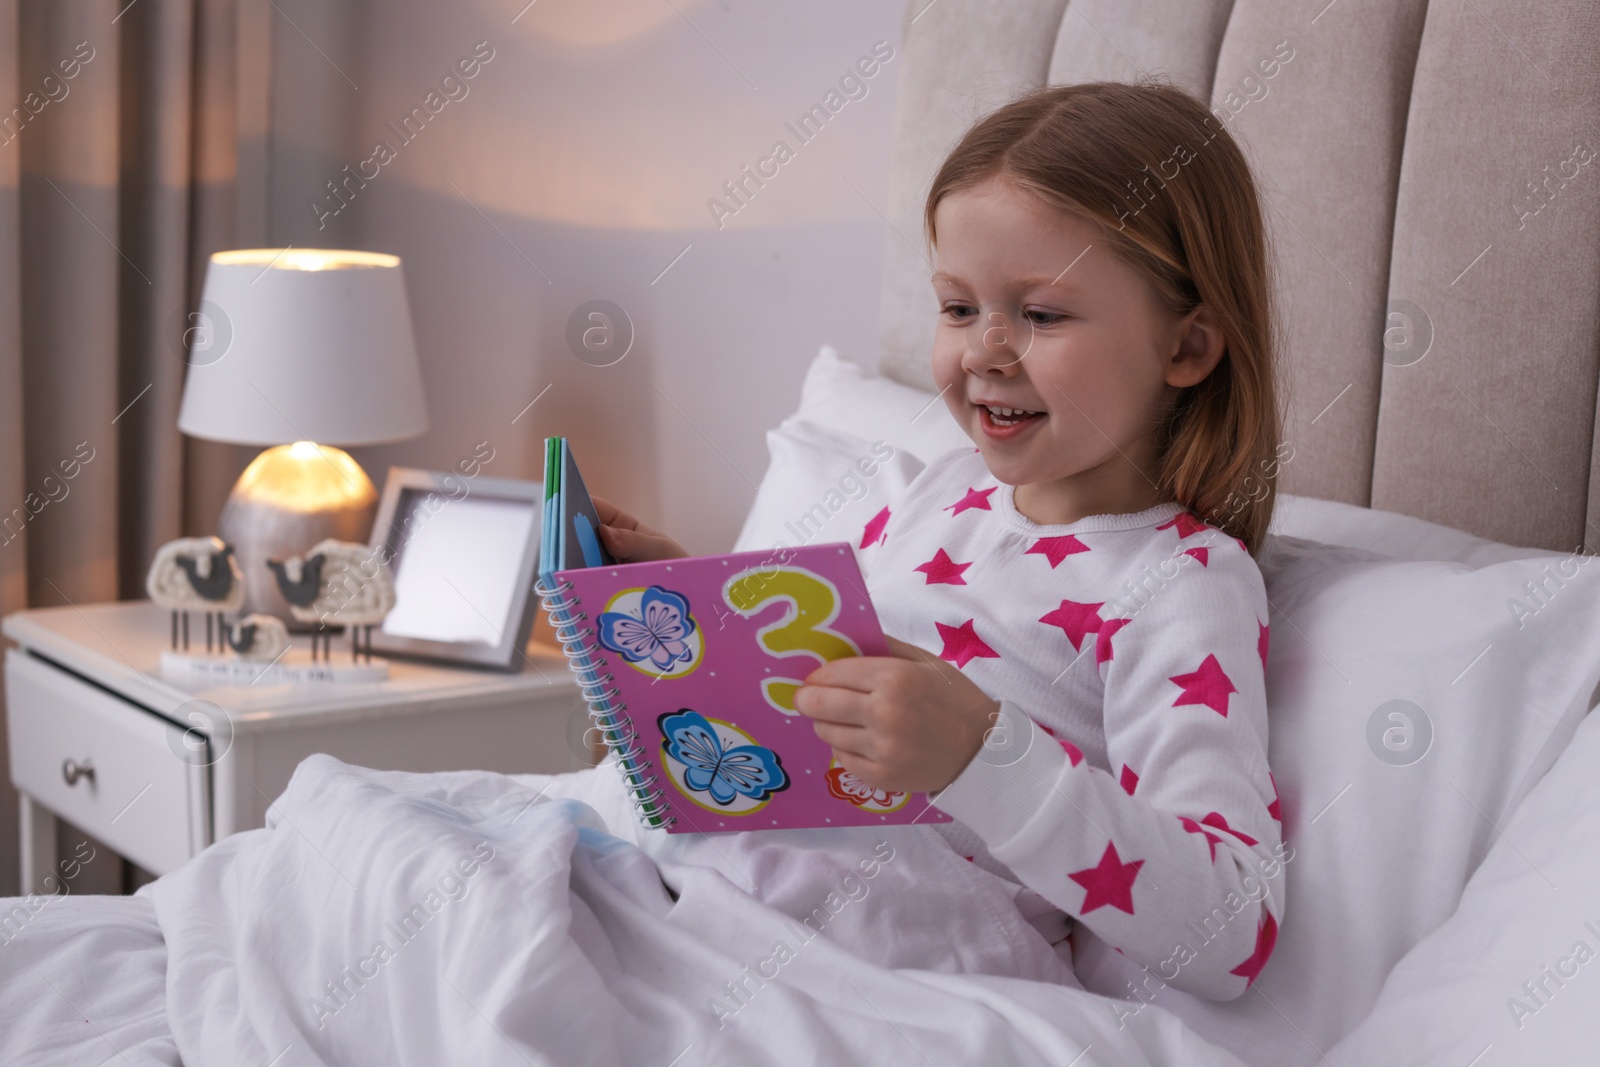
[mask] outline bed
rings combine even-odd
[[[639,829],[609,764],[566,776],[382,773],[315,756],[302,765],[260,829],[231,836],[130,898],[37,897],[0,901],[0,1060],[6,1064],[717,1063],[1201,1065],[1585,1063],[1600,1039],[1600,716],[1590,715],[1600,689],[1600,470],[1595,411],[1600,361],[1600,187],[1582,170],[1600,95],[1600,19],[1575,0],[1527,9],[1498,0],[1309,3],[914,0],[906,12],[885,251],[881,353],[818,353],[792,415],[768,433],[771,462],[736,548],[774,546],[806,514],[822,540],[846,540],[932,457],[964,440],[943,415],[923,370],[933,315],[916,239],[921,192],[961,128],[1023,84],[1134,77],[1156,70],[1212,99],[1245,144],[1267,188],[1287,328],[1284,490],[1262,558],[1274,623],[1267,672],[1273,766],[1289,855],[1279,875],[1288,910],[1276,951],[1243,998],[1213,1003],[1171,990],[1117,957],[1064,961],[1014,914],[1009,886],[932,843],[920,828],[669,837]],[[1294,55],[1268,79],[1259,63],[1287,41]]]

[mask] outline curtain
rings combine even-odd
[[[210,533],[233,480],[250,458],[250,450],[184,438],[175,427],[186,365],[182,340],[212,251],[265,244],[265,182],[272,8],[266,0],[0,0],[0,611],[142,597],[145,568],[157,546],[174,537]],[[17,799],[7,778],[0,790],[0,896],[18,892]],[[88,891],[117,891],[118,870],[109,886],[102,880]]]

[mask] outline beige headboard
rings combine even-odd
[[[971,122],[1029,86],[1164,75],[1210,102],[1248,154],[1263,187],[1282,307],[1284,437],[1295,453],[1281,475],[1280,490],[1410,514],[1504,542],[1553,549],[1600,551],[1600,439],[1596,433],[1600,367],[1600,10],[1592,0],[1038,0],[910,0],[905,19],[889,199],[882,312],[883,372],[905,383],[931,390],[928,358],[936,317],[920,217],[926,190],[942,158]]]

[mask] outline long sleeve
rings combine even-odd
[[[1283,846],[1275,786],[1268,769],[1265,682],[1267,603],[1260,571],[1238,541],[1195,523],[1160,569],[1157,585],[1123,618],[1110,617],[1112,605],[1063,602],[1056,620],[1078,648],[1069,670],[1101,672],[1106,760],[1115,773],[1091,764],[1076,745],[1052,735],[1001,693],[1001,719],[986,745],[933,803],[971,828],[1020,880],[1130,958],[1177,988],[1215,1001],[1237,998],[1250,986],[1272,952],[1284,911]]]

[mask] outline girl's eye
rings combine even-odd
[[[945,314],[949,315],[954,319],[958,321],[962,320],[977,312],[975,309],[968,305],[958,304],[951,304],[945,306],[942,310]]]
[[[1030,321],[1039,326],[1051,326],[1067,319],[1069,315],[1062,313],[1048,312],[1040,310],[1029,310],[1024,312]]]

